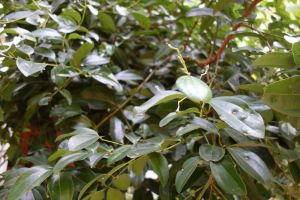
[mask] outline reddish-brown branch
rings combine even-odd
[[[210,55],[206,60],[195,60],[196,64],[201,67],[203,67],[218,60],[225,49],[230,41],[234,37],[232,34],[228,34],[223,41],[222,45],[220,47],[214,55]],[[256,6],[261,0],[254,0],[248,8],[243,12],[242,17],[243,18],[244,18],[251,14],[251,13],[254,9]],[[242,25],[243,27],[243,22],[239,22],[239,23],[233,25],[231,31],[235,31],[239,29]]]

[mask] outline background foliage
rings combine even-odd
[[[20,1],[6,0],[0,3],[0,97],[1,145],[9,143],[10,147],[6,152],[9,170],[2,174],[1,199],[132,199],[268,199],[272,197],[278,199],[299,199],[300,165],[299,131],[300,125],[300,84],[299,67],[300,63],[299,22],[299,3],[295,0],[255,1],[231,0],[208,1],[178,0],[142,0],[138,1],[120,0],[111,1],[99,0],[24,0]],[[202,79],[212,90],[213,98],[203,102],[194,101],[206,90],[198,84],[191,85],[189,81],[176,86],[175,80],[186,73]],[[183,67],[185,61],[187,69]]]

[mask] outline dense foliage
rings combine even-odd
[[[147,200],[159,198],[163,200],[188,199],[300,199],[300,149],[299,145],[300,113],[300,45],[298,41],[300,30],[299,5],[296,0],[254,1],[238,0],[199,1],[193,0],[73,0],[2,0],[0,6],[0,141],[2,145],[10,144],[6,153],[9,170],[1,174],[0,199],[50,199],[57,200],[86,199],[100,199],[117,200],[122,199]]]

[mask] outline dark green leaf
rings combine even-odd
[[[162,185],[162,186],[166,186],[167,182],[168,184],[169,175],[169,171],[167,159],[161,154],[159,153],[152,153],[148,155],[150,159],[152,168],[154,171],[158,176]]]
[[[262,183],[269,185],[272,180],[272,176],[266,165],[262,159],[254,153],[240,148],[229,148],[228,150],[234,159],[243,170],[254,178]]]
[[[244,183],[234,167],[234,165],[230,158],[231,157],[226,156],[219,162],[218,163],[210,162],[210,166],[212,173],[213,177],[214,177],[218,185],[224,192],[235,195],[243,196],[247,194],[246,188]]]
[[[68,173],[59,173],[61,174],[53,175],[50,185],[49,183],[49,188],[51,199],[52,200],[60,200],[73,199],[74,189],[74,184],[72,178],[72,176]]]
[[[197,155],[196,157],[192,157],[185,161],[183,165],[181,170],[177,172],[175,182],[176,189],[178,193],[181,193],[182,190],[185,185],[193,173],[196,169],[199,161],[199,157]]]

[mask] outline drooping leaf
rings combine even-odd
[[[36,73],[39,72],[43,71],[46,67],[46,64],[42,63],[37,63],[30,61],[25,60],[19,57],[18,57],[16,61],[16,64],[18,68],[22,73],[23,75],[27,77]]]
[[[85,152],[81,151],[83,152],[78,152],[64,156],[56,163],[53,169],[53,173],[56,174],[57,174],[66,166],[71,163],[85,159],[89,155],[88,152]]]
[[[256,59],[252,64],[252,66],[257,67],[270,67],[287,68],[291,68],[295,67],[295,63],[294,62],[292,53],[270,52],[272,53],[268,53]]]
[[[199,157],[197,156],[193,157],[192,157],[185,161],[183,165],[181,170],[177,172],[175,182],[175,186],[178,193],[181,193],[182,190],[185,185],[193,173],[196,169],[199,161]]]
[[[52,171],[48,167],[42,166],[34,166],[34,167],[26,169],[19,177],[9,192],[7,199],[10,200],[14,200],[19,199],[28,191],[39,185],[46,179],[51,175]]]
[[[225,121],[227,124],[236,130],[246,135],[259,138],[263,138],[265,133],[265,129],[264,122],[261,116],[256,112],[250,108],[246,102],[241,99],[237,97],[218,97],[211,100],[210,104],[219,115],[221,120]]]
[[[300,76],[294,76],[289,78],[272,83],[267,86],[266,87],[264,92],[263,99],[266,103],[268,105],[273,109],[281,113],[294,117],[300,117],[300,106],[299,102],[300,94],[300,86],[299,88],[300,80]]]
[[[157,94],[140,106],[134,108],[137,113],[141,113],[146,111],[152,107],[158,104],[162,103],[175,99],[184,98],[185,96],[184,94],[180,92],[174,91],[168,90],[170,91],[162,91]]]
[[[74,184],[72,178],[72,176],[68,173],[58,173],[60,174],[53,175],[52,178],[51,182],[48,187],[49,187],[50,197],[51,195],[51,200],[58,200],[73,199],[74,189]]]
[[[167,183],[169,178],[169,171],[167,159],[162,155],[159,153],[152,153],[148,155],[150,159],[152,168],[154,171],[158,176],[162,185],[162,186],[166,186]]]
[[[110,135],[114,140],[118,142],[123,143],[123,139],[125,134],[125,130],[123,122],[118,118],[117,117],[113,117],[110,121]]]
[[[262,183],[269,185],[271,182],[273,178],[269,170],[264,162],[259,156],[254,153],[250,151],[245,150],[241,148],[229,148],[228,150],[234,159],[243,170],[254,178]]]
[[[221,147],[216,146],[208,144],[201,144],[199,148],[199,153],[200,157],[207,161],[213,161],[215,162],[221,160],[225,154],[225,150]]]
[[[210,162],[210,166],[212,174],[219,187],[225,192],[231,194],[241,196],[247,195],[247,191],[244,183],[234,167],[234,165],[230,158],[231,157],[225,156],[222,160],[216,163],[212,162]]]

